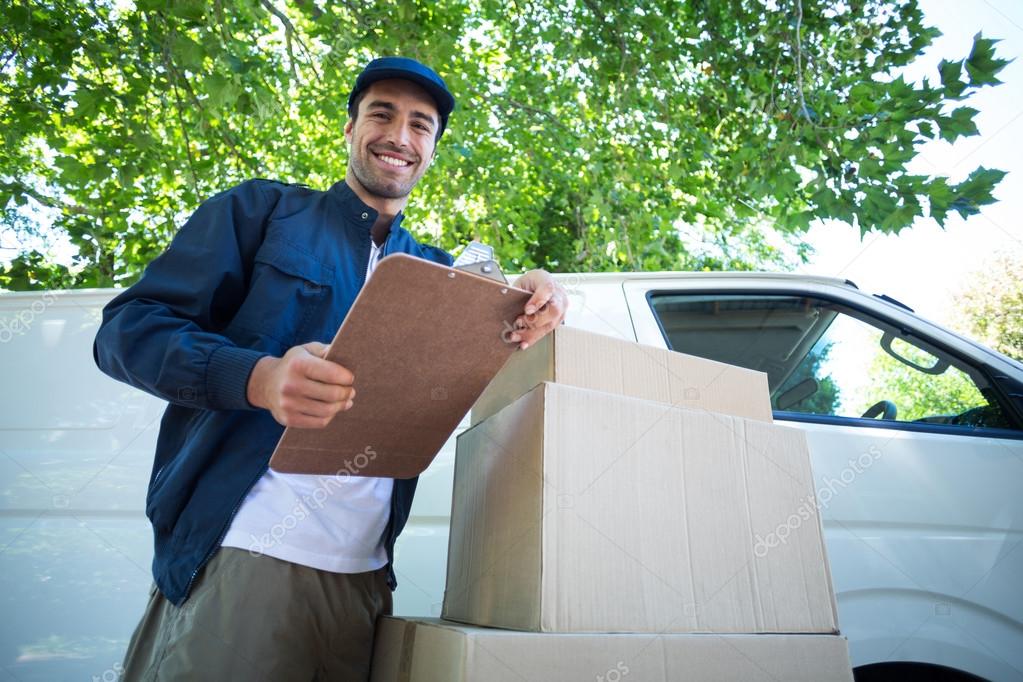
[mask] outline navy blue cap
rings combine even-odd
[[[442,78],[430,68],[413,59],[401,57],[385,57],[375,59],[368,64],[358,77],[348,99],[348,111],[352,114],[352,106],[358,96],[374,82],[387,79],[401,79],[413,81],[424,88],[434,99],[440,118],[440,128],[438,135],[442,134],[447,125],[448,117],[455,105],[455,101]]]

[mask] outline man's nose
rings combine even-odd
[[[400,147],[408,147],[410,142],[410,133],[408,127],[408,122],[401,117],[393,117],[391,125],[388,131],[388,135],[393,143]]]

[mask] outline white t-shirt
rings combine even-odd
[[[322,570],[339,573],[360,573],[378,569],[387,563],[384,533],[389,522],[393,479],[346,476],[323,476],[279,473],[268,469],[247,495],[222,542],[222,546],[239,548]],[[367,281],[375,268],[383,250],[373,242],[367,268]]]

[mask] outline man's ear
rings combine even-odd
[[[352,141],[353,120],[350,117],[343,129],[346,141],[350,145]]]

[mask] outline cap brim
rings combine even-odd
[[[440,116],[446,118],[454,109],[455,101],[452,95],[433,81],[425,76],[403,69],[378,68],[373,70],[371,74],[366,74],[366,78],[361,85],[363,89],[380,80],[397,79],[409,80],[423,87],[434,99]]]

